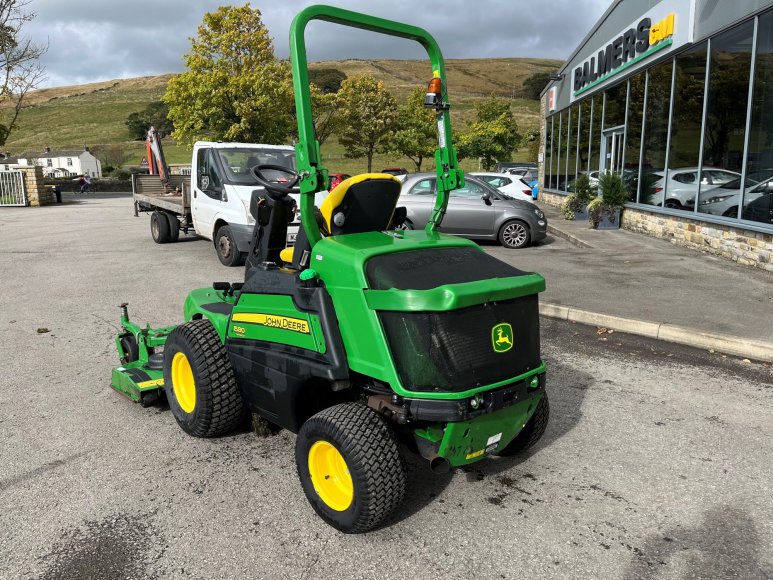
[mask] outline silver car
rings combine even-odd
[[[498,240],[504,247],[519,248],[546,238],[547,220],[541,210],[531,202],[513,198],[472,176],[465,175],[465,187],[451,191],[446,214],[443,219],[440,231],[473,239]],[[405,229],[424,228],[433,209],[436,190],[436,175],[432,173],[410,174],[402,185],[401,194],[398,205],[406,208],[407,217],[401,227]]]
[[[727,183],[741,177],[738,173],[718,168],[706,167],[702,168],[700,181],[698,177],[698,167],[687,167],[668,170],[667,184],[662,172],[659,172],[660,178],[654,185],[656,197],[660,196],[664,187],[666,187],[666,196],[664,207],[674,209],[690,209],[694,207],[696,194],[700,183],[702,195],[714,187]]]

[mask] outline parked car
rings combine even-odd
[[[711,190],[708,197],[701,196],[701,201],[699,205],[699,211],[710,214],[734,218],[738,216],[738,208],[740,200],[740,178],[739,178]],[[745,182],[746,188],[744,199],[745,206],[762,196],[773,191],[773,177],[769,176],[769,178],[761,183],[757,183],[752,179],[747,178]]]
[[[450,193],[448,206],[440,230],[444,232],[474,239],[498,240],[503,246],[510,248],[520,248],[546,238],[547,220],[541,210],[533,203],[520,199],[515,199],[473,176],[465,175],[465,187],[454,190]],[[432,173],[411,174],[403,183],[398,205],[406,208],[407,216],[400,229],[424,228],[433,210],[436,185],[436,175]]]
[[[381,173],[384,173],[396,176],[404,175],[408,174],[408,173],[407,169],[403,168],[396,168],[392,167],[394,168],[385,168],[381,170]]]
[[[490,172],[473,172],[466,175],[472,175],[514,198],[522,200],[524,195],[531,199],[532,197],[532,189],[525,179],[514,175]]]
[[[520,177],[527,181],[532,181],[538,178],[538,169],[535,167],[514,167],[507,169],[504,173]]]
[[[343,181],[351,177],[349,174],[341,173],[329,173],[329,178],[330,182],[329,191],[332,191],[336,187]]]
[[[773,224],[773,192],[769,192],[762,195],[745,205],[742,215],[742,219],[766,223]]]
[[[493,170],[496,172],[501,172],[499,173],[507,172],[512,169],[529,169],[537,172],[537,165],[533,163],[512,161],[507,162],[498,162]]]
[[[698,167],[686,167],[675,169],[669,169],[666,177],[661,177],[654,185],[654,193],[656,198],[666,187],[666,197],[663,205],[667,208],[678,209],[693,208],[695,204],[695,199],[699,183],[704,192],[708,189],[730,182],[741,177],[738,173],[722,169],[707,167],[702,168],[700,181],[698,177]]]

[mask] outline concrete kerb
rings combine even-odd
[[[569,307],[546,303],[540,303],[540,315],[583,324],[609,328],[618,331],[698,348],[717,351],[728,354],[766,362],[773,362],[773,343],[759,341],[728,335],[708,333],[667,323],[650,322],[591,312]]]
[[[576,246],[583,248],[592,248],[593,246],[570,233],[555,227],[549,223],[547,227],[547,231],[552,235],[563,239],[571,243]]]

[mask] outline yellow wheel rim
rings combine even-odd
[[[196,393],[194,377],[191,366],[186,356],[183,352],[176,352],[173,358],[171,368],[171,376],[174,394],[179,405],[182,410],[187,413],[191,413],[194,409],[196,404]]]
[[[341,453],[330,443],[326,441],[317,441],[311,447],[308,454],[308,467],[314,488],[322,500],[327,506],[336,511],[345,511],[352,504],[354,497],[354,489],[352,479],[347,465]]]

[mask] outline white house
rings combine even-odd
[[[46,177],[63,177],[85,175],[92,177],[102,177],[101,162],[85,146],[83,150],[52,150],[47,146],[43,152],[25,152],[18,156],[17,164],[25,166],[41,166]]]

